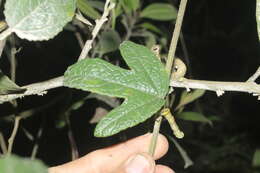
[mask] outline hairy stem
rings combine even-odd
[[[179,35],[180,35],[180,32],[184,15],[187,2],[187,0],[181,0],[178,12],[177,19],[173,33],[172,39],[171,42],[167,60],[166,65],[166,70],[168,73],[170,75],[172,67],[176,49]],[[153,135],[149,148],[149,152],[152,156],[154,153],[156,148],[157,138],[160,130],[161,120],[162,122],[162,117],[160,116],[155,122],[153,131]]]
[[[181,28],[183,19],[185,12],[187,1],[188,0],[181,0],[179,7],[177,18],[173,34],[171,42],[170,47],[168,54],[166,65],[166,69],[169,74],[171,73],[171,71],[175,55],[176,49]]]
[[[148,153],[152,156],[153,156],[155,151],[158,137],[161,123],[162,119],[162,118],[161,114],[155,121],[154,126],[153,134],[149,148],[149,149]]]
[[[109,0],[106,0],[105,6],[104,7],[104,11],[101,17],[101,18],[96,20],[96,24],[92,32],[92,38],[89,40],[87,40],[84,46],[78,59],[79,60],[81,60],[87,57],[88,54],[92,47],[92,44],[97,36],[97,35],[101,29],[103,25],[107,20],[107,18],[109,14],[110,11],[114,8],[115,4]]]
[[[14,140],[16,136],[19,126],[19,123],[21,118],[20,118],[18,115],[15,119],[14,127],[11,135],[9,139],[8,140],[8,149],[7,154],[11,154],[13,146]]]

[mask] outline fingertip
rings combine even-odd
[[[162,165],[156,165],[155,169],[155,173],[175,173],[170,167]]]
[[[155,153],[155,157],[156,159],[160,158],[166,154],[169,148],[169,144],[167,139],[164,135],[160,134],[159,134],[158,138],[157,145]]]

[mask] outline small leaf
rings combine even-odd
[[[172,20],[176,19],[177,15],[177,10],[171,4],[165,3],[153,3],[145,8],[141,13],[141,17],[146,18],[162,21]]]
[[[118,33],[114,30],[107,30],[109,31],[105,31],[101,33],[100,38],[100,42],[101,54],[103,54],[107,53],[112,52],[118,49],[120,42],[121,44],[121,39]]]
[[[128,8],[126,9],[133,11],[138,9],[140,5],[140,0],[121,0],[124,7],[124,8]]]
[[[77,6],[83,14],[93,19],[97,19],[101,17],[100,13],[93,8],[88,2],[87,0],[77,0]]]
[[[154,25],[150,23],[144,22],[146,23],[143,23],[139,25],[137,25],[143,28],[154,32],[160,34],[162,33],[161,30]]]
[[[156,35],[148,31],[143,31],[143,33],[142,33],[145,38],[145,42],[146,48],[147,46],[150,50],[156,43]]]
[[[95,130],[95,136],[100,137],[110,136],[130,127],[134,126],[144,121],[150,117],[162,107],[165,101],[164,98],[168,91],[169,81],[168,75],[162,64],[156,56],[148,48],[128,41],[126,41],[120,45],[120,50],[123,58],[129,66],[131,70],[127,70],[113,65],[100,59],[86,59],[82,60],[68,68],[64,76],[64,85],[72,88],[76,88],[101,94],[123,98],[126,100],[118,107],[114,109],[99,122]]]
[[[256,17],[257,27],[258,35],[258,39],[260,39],[260,0],[257,0],[256,3]]]
[[[195,89],[197,90],[190,91],[192,92],[184,91],[182,92],[179,103],[176,107],[176,110],[187,104],[191,103],[192,102],[204,95],[205,91],[206,90]]]
[[[1,69],[0,72],[0,95],[14,94],[17,93],[23,93],[27,90],[23,88],[22,88],[17,85],[1,72]]]
[[[183,112],[179,114],[177,114],[178,119],[179,118],[185,120],[198,122],[202,122],[207,123],[211,125],[212,125],[212,124],[211,120],[210,120],[202,114],[195,112]]]
[[[0,172],[3,173],[47,173],[47,168],[41,161],[37,160],[33,160],[29,159],[21,158],[17,156],[12,155],[6,157],[0,158]]]
[[[11,32],[15,32],[20,38],[26,39],[34,41],[47,40],[52,38],[59,33],[66,24],[71,20],[74,15],[75,7],[75,0],[16,0],[7,0],[5,6],[5,10],[4,12],[9,29]]]
[[[260,149],[257,149],[254,154],[252,163],[253,167],[260,167]]]

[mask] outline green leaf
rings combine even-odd
[[[162,34],[161,30],[157,27],[154,25],[150,23],[144,22],[146,23],[143,23],[139,25],[137,25],[145,29],[155,32],[155,33]]]
[[[33,160],[29,159],[21,158],[17,156],[12,155],[6,157],[0,158],[0,172],[3,173],[48,173],[47,168],[41,161],[37,160]]]
[[[1,69],[0,72],[0,95],[13,94],[18,93],[22,93],[26,91],[26,89],[22,88],[17,85],[1,72]]]
[[[113,30],[107,30],[109,31],[105,31],[101,33],[100,38],[100,42],[101,54],[103,54],[107,53],[112,52],[118,49],[120,42],[121,44],[121,39],[117,31]]]
[[[145,8],[141,13],[141,17],[146,18],[162,21],[172,20],[176,19],[177,15],[177,10],[171,4],[165,3],[153,3]]]
[[[87,0],[77,0],[77,6],[83,14],[93,19],[97,19],[101,17],[100,13],[93,8],[88,2]]]
[[[129,10],[133,11],[138,9],[140,5],[140,0],[121,0],[122,4],[124,7],[125,9],[126,7],[128,11]]]
[[[177,114],[178,119],[179,118],[185,120],[198,122],[202,122],[207,123],[211,125],[212,125],[212,124],[211,120],[210,120],[202,114],[201,113],[193,112],[183,112],[179,114]]]
[[[256,3],[256,15],[257,27],[258,35],[258,39],[260,39],[260,0],[257,0]]]
[[[92,0],[88,0],[88,4],[92,7],[100,11],[104,11],[104,8],[105,2],[94,0],[90,1]]]
[[[75,7],[75,0],[15,0],[7,0],[5,6],[5,10],[4,12],[9,29],[12,32],[14,32],[21,38],[34,41],[47,40],[52,38],[59,33],[66,24],[71,20],[74,15]]]
[[[95,130],[95,136],[100,137],[110,136],[130,127],[134,126],[144,121],[150,117],[162,107],[165,101],[164,98],[168,91],[169,81],[168,75],[159,59],[147,48],[129,41],[125,41],[120,46],[121,55],[124,59],[131,70],[127,70],[113,65],[100,59],[85,59],[69,67],[64,76],[64,85],[72,88],[76,88],[101,94],[123,98],[125,99],[121,105],[113,110],[99,122]]]
[[[184,91],[182,92],[179,103],[176,107],[176,110],[187,104],[191,103],[192,102],[204,95],[205,91],[206,90],[195,89],[197,90],[190,91],[192,92]]]
[[[260,149],[257,149],[254,154],[252,163],[253,167],[260,167]]]

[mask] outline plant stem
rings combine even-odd
[[[171,74],[171,71],[175,55],[176,49],[181,28],[183,19],[185,13],[186,3],[187,5],[187,0],[181,0],[179,7],[177,18],[173,34],[171,42],[170,47],[168,54],[166,65],[166,69],[169,74]]]
[[[158,137],[161,123],[162,119],[162,118],[161,114],[155,121],[154,126],[153,134],[149,148],[149,149],[148,153],[152,156],[153,156],[155,151]]]
[[[3,135],[1,131],[0,133],[0,146],[2,150],[3,155],[5,155],[7,152],[7,148],[5,140]]]
[[[92,44],[97,36],[97,35],[101,29],[102,25],[108,20],[107,18],[111,10],[114,8],[115,4],[109,0],[106,0],[104,8],[104,11],[101,17],[101,18],[96,20],[96,24],[92,32],[92,38],[89,40],[87,40],[82,50],[78,59],[79,60],[81,60],[87,57],[88,54],[92,47]]]
[[[17,133],[19,127],[19,123],[21,118],[20,118],[18,115],[15,119],[14,127],[11,135],[9,139],[8,140],[8,149],[7,153],[8,155],[11,154],[12,150],[15,137]]]
[[[9,36],[12,32],[13,31],[9,28],[7,28],[7,29],[0,33],[0,41],[4,40],[5,38]]]
[[[170,76],[176,50],[178,40],[178,36],[179,37],[183,19],[187,2],[187,0],[181,0],[178,12],[177,19],[173,33],[172,39],[171,42],[167,60],[166,65],[166,70]],[[162,122],[162,116],[160,115],[161,116],[157,118],[154,125],[153,134],[149,148],[149,154],[153,155],[155,151],[157,142],[158,135],[160,130],[161,120]]]

